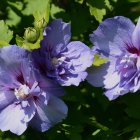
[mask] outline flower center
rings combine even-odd
[[[123,55],[119,57],[117,61],[116,66],[117,71],[121,74],[121,77],[125,77],[125,78],[130,76],[132,73],[133,75],[133,73],[137,68],[137,62],[138,56],[135,54],[123,54]]]
[[[53,65],[57,65],[59,61],[58,60],[55,56],[54,59],[53,57],[51,61]]]
[[[29,90],[29,87],[26,85],[22,85],[17,89],[15,89],[15,95],[17,99],[24,99],[28,96],[30,88]]]

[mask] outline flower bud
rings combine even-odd
[[[27,41],[32,43],[36,42],[39,36],[39,31],[32,27],[27,27],[29,28],[26,28],[24,35],[24,37]]]
[[[34,26],[35,24],[35,28],[36,27],[40,29],[46,27],[46,22],[44,18],[41,19],[35,22]]]

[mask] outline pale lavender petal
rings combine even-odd
[[[80,72],[77,74],[72,74],[66,75],[66,79],[62,80],[61,78],[60,84],[63,86],[68,86],[73,85],[78,86],[80,83],[81,82],[85,80],[88,74],[86,73],[88,72]]]
[[[110,71],[110,74],[109,74],[103,77],[105,78],[104,83],[106,89],[110,89],[116,86],[120,81],[120,74],[119,76],[118,72],[111,73]]]
[[[139,18],[136,26],[134,31],[132,35],[132,41],[134,46],[140,51],[140,18]]]
[[[64,89],[54,80],[50,79],[46,77],[44,77],[38,74],[36,74],[36,78],[39,84],[40,88],[44,90],[45,91],[47,91],[47,93],[57,96],[61,96],[65,94]]]
[[[104,96],[108,96],[107,97],[110,101],[116,99],[116,98],[125,94],[129,92],[129,89],[124,89],[123,87],[119,87],[119,86],[118,84],[115,88],[108,90],[104,93],[106,95]]]
[[[11,64],[18,63],[23,59],[28,57],[29,52],[24,49],[20,47],[15,45],[10,45],[12,46],[6,46],[0,49],[0,58],[2,58],[7,64]]]
[[[131,36],[134,30],[135,26],[128,18],[120,16],[116,17],[107,19],[100,24],[96,31],[92,32],[94,33],[90,35],[90,38],[92,42],[95,46],[96,50],[99,50],[104,56],[113,55],[120,55],[122,52],[123,51],[127,50],[127,44],[132,44],[131,40]]]
[[[27,101],[23,101],[20,103],[25,102],[26,102],[26,106],[22,106],[21,104],[23,111],[24,109],[24,116],[23,121],[25,122],[29,122],[34,116],[36,112],[36,107],[34,102],[32,98]]]
[[[83,43],[79,41],[72,41],[74,42],[70,42],[67,46],[67,50],[68,48],[67,52],[64,53],[65,57],[68,57],[74,68],[73,73],[77,73],[83,71],[87,69],[87,67],[91,66],[91,65],[93,61],[93,54],[88,46],[87,46]]]
[[[67,114],[67,110],[68,110],[66,105],[65,105],[63,101],[62,101],[58,98],[54,96],[47,95],[46,93],[43,93],[43,97],[39,98],[36,102],[37,108],[37,112],[34,118],[31,120],[30,124],[33,128],[34,127],[40,131],[44,132],[45,131],[47,130],[55,124],[61,121],[62,121],[62,119],[66,118]]]
[[[9,130],[14,133],[18,135],[20,135],[27,129],[27,125],[23,120],[23,119],[25,115],[24,116],[24,111],[21,107],[20,105],[10,104],[12,105],[10,105],[0,112],[0,128],[2,131],[6,131]]]
[[[111,77],[114,72],[115,72],[116,59],[115,57],[111,57],[110,55],[108,62],[105,63],[100,66],[96,67],[95,66],[88,69],[88,74],[87,78],[86,78],[88,82],[92,85],[96,87],[100,87],[102,86],[106,88],[110,88],[110,87],[115,85],[115,81],[113,85],[112,86],[112,82],[110,82],[112,77]]]
[[[70,25],[67,23],[62,22],[62,20],[58,19],[53,21],[47,26],[47,27],[44,32],[44,38],[41,43],[41,46],[45,48],[43,49],[45,49],[49,50],[47,51],[52,50],[54,54],[58,52],[64,51],[62,50],[66,47],[64,46],[67,45],[69,41],[71,36],[70,29]]]
[[[14,101],[16,97],[15,98],[14,92],[8,91],[0,91],[0,111],[2,109],[13,102]]]
[[[96,87],[99,87],[104,86],[104,79],[105,81],[104,77],[107,73],[107,68],[108,70],[109,63],[106,63],[104,64],[99,67],[95,67],[95,66],[88,69],[88,74],[87,78],[86,78],[88,82],[92,85]]]

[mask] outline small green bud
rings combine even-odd
[[[32,27],[27,27],[29,28],[26,28],[24,35],[24,37],[27,41],[32,43],[36,42],[39,36],[39,31]]]
[[[40,29],[45,28],[47,24],[44,18],[43,18],[39,20],[38,20],[34,23],[35,27]]]

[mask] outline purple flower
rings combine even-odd
[[[9,130],[17,135],[21,135],[26,129],[28,125],[32,126],[38,130],[43,132],[49,129],[53,125],[59,122],[66,117],[67,112],[67,108],[63,101],[62,101],[55,95],[59,96],[62,91],[60,87],[56,84],[49,80],[45,79],[39,74],[38,70],[33,67],[31,58],[29,53],[23,49],[15,45],[11,45],[13,46],[8,46],[0,49],[0,130],[5,131]]]
[[[79,41],[75,41],[69,42],[70,40],[71,35],[70,30],[70,25],[67,23],[65,23],[60,20],[54,20],[44,31],[44,37],[41,43],[41,48],[37,50],[33,51],[33,56],[35,60],[35,63],[37,63],[37,67],[39,67],[41,71],[42,72],[50,78],[57,80],[58,83],[64,86],[74,85],[78,86],[81,81],[84,81],[87,75],[87,72],[85,71],[87,67],[91,66],[91,65],[93,61],[93,55],[90,50],[86,45]]]
[[[95,46],[94,45],[93,51],[96,52],[102,56],[108,58],[108,62],[104,64],[99,67],[91,68],[89,71],[89,75],[87,79],[91,84],[98,87],[102,86],[106,89],[105,94],[108,98],[110,100],[112,100],[120,96],[129,92],[135,92],[139,90],[140,88],[140,18],[138,21],[137,25],[135,26],[129,19],[124,17],[118,16],[119,17],[110,18],[102,22],[96,30],[90,36],[92,42]]]

